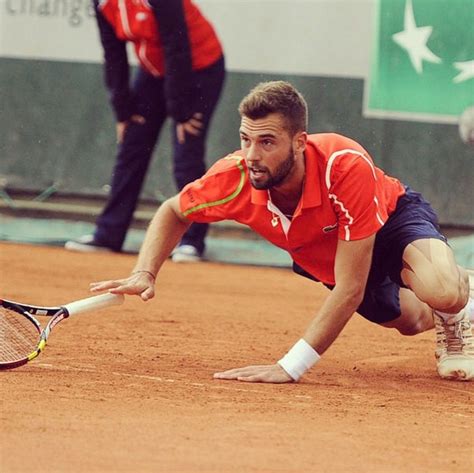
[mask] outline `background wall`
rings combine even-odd
[[[398,114],[368,109],[371,81],[379,63],[371,65],[371,58],[377,58],[381,37],[381,19],[387,5],[386,1],[362,0],[278,1],[208,0],[197,2],[215,25],[224,44],[229,72],[223,96],[216,114],[208,145],[208,163],[239,147],[237,133],[239,118],[236,109],[241,97],[260,80],[283,79],[291,81],[303,92],[310,106],[310,131],[337,131],[360,141],[372,155],[379,166],[424,193],[438,210],[444,224],[472,225],[473,149],[462,143],[458,134],[456,114],[431,114],[429,118],[402,111]],[[102,81],[101,51],[95,24],[87,0],[0,0],[0,184],[40,191],[53,184],[62,192],[82,194],[105,194],[114,160],[114,123]],[[159,199],[171,195],[175,190],[170,171],[171,165],[169,128],[164,128],[143,194],[146,198]],[[427,6],[440,5],[446,0],[390,0],[391,7],[398,5],[400,17],[392,27],[403,31],[407,3],[411,3],[418,24],[427,25],[436,21],[422,15]],[[464,46],[458,53],[457,61],[474,59],[474,46]],[[443,103],[454,99],[452,94],[436,88],[436,102]],[[463,90],[471,90],[474,103],[474,82],[472,78],[462,82]],[[398,62],[410,66],[410,56],[402,50]],[[472,0],[450,0],[450,5],[473,5]],[[429,73],[436,64],[424,62],[424,73]]]

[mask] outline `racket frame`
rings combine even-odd
[[[38,342],[34,351],[33,351],[21,359],[9,362],[0,362],[0,370],[16,368],[23,365],[36,358],[44,349],[47,343],[48,338],[55,325],[69,316],[68,310],[64,307],[46,307],[30,305],[16,302],[4,299],[0,299],[0,306],[13,311],[26,318],[34,325],[38,332]],[[48,316],[52,317],[43,329],[42,324],[33,316]]]
[[[73,314],[95,310],[115,305],[123,304],[124,296],[120,295],[107,293],[72,302],[63,306],[49,307],[31,305],[4,299],[0,299],[0,306],[15,311],[29,320],[38,329],[39,339],[35,350],[23,358],[19,360],[8,362],[0,362],[0,370],[11,369],[21,366],[36,358],[45,348],[48,338],[52,330],[59,322]],[[48,316],[52,317],[43,329],[39,321],[34,316]]]

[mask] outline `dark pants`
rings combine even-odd
[[[145,124],[130,122],[123,137],[123,141],[119,146],[112,177],[111,188],[107,203],[96,223],[95,240],[100,244],[111,248],[117,251],[121,249],[133,216],[157,139],[167,116],[164,92],[164,79],[156,78],[139,68],[132,90],[136,106],[134,113],[145,118]],[[203,127],[199,136],[187,134],[185,143],[178,143],[176,135],[176,126],[173,126],[173,153],[175,186],[180,190],[188,183],[202,176],[205,172],[205,144],[210,121],[221,92],[225,76],[224,58],[207,68],[195,72],[195,104],[193,110],[202,114]],[[201,254],[204,250],[204,240],[208,229],[208,224],[193,224],[184,235],[182,239],[182,244],[193,244]]]

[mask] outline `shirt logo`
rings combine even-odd
[[[335,224],[323,227],[323,229],[322,229],[324,233],[329,233],[336,229],[338,225],[336,222]]]

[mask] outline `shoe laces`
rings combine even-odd
[[[437,354],[441,356],[441,352],[449,354],[457,354],[474,355],[474,338],[472,333],[471,324],[464,310],[462,313],[455,317],[446,320],[435,313],[435,323],[437,343]]]

